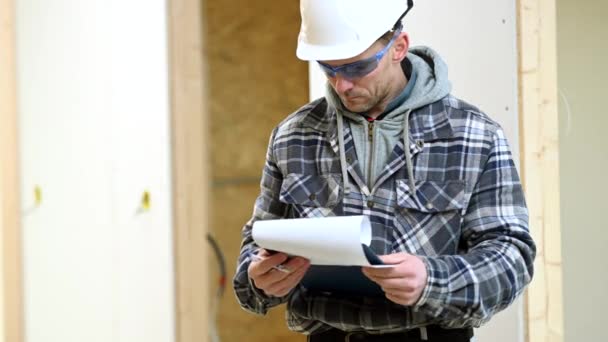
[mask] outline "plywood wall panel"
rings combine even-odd
[[[281,2],[280,7],[273,1],[208,0],[206,4],[207,22],[206,32],[209,79],[210,116],[212,132],[212,170],[214,177],[224,179],[238,177],[258,177],[262,166],[269,135],[273,127],[286,116],[306,102],[308,91],[307,64],[296,59],[295,55],[296,41],[299,28],[299,10],[297,1]]]
[[[259,192],[259,182],[271,130],[288,115],[308,101],[308,65],[295,57],[296,42],[300,23],[298,1],[284,1],[278,7],[276,1],[207,0],[205,4],[205,51],[208,74],[209,124],[211,128],[211,175],[212,179],[211,204],[211,231],[218,241],[226,256],[229,282],[234,274],[241,238],[241,229],[251,215],[254,202]],[[222,342],[241,341],[282,341],[305,340],[302,336],[289,332],[284,321],[285,307],[274,308],[266,317],[255,316],[241,309],[236,300],[230,283],[222,301],[218,319],[219,332]],[[213,295],[217,281],[213,256],[209,255],[211,266],[210,281]]]
[[[227,262],[227,271],[229,275],[227,290],[221,302],[218,318],[218,327],[222,341],[287,341],[303,341],[304,337],[298,334],[293,333],[288,330],[284,321],[285,305],[270,310],[267,316],[258,316],[247,312],[241,309],[236,300],[231,287],[231,279],[235,272],[236,262],[240,247],[240,231],[245,222],[249,219],[254,201],[260,189],[257,185],[243,185],[241,186],[219,186],[214,189],[214,208],[211,219],[213,231],[225,255]],[[212,282],[212,294],[217,288],[217,264],[212,261],[210,278]],[[210,260],[215,260],[213,255],[209,255]]]

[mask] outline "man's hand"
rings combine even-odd
[[[310,262],[306,259],[301,257],[295,257],[289,258],[287,254],[283,253],[278,253],[270,255],[266,250],[260,249],[257,255],[262,258],[260,261],[252,261],[248,268],[248,274],[257,288],[263,291],[266,295],[270,296],[281,297],[287,295],[291,290],[297,286],[310,266]],[[273,268],[279,266],[289,271],[283,272],[275,268]]]
[[[410,306],[416,303],[420,297],[427,283],[427,271],[426,266],[419,257],[405,253],[398,253],[379,257],[386,264],[390,264],[395,266],[388,268],[379,268],[363,267],[363,273],[369,278],[380,286],[385,293],[388,299],[398,304]]]

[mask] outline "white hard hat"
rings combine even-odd
[[[396,22],[402,18],[412,5],[413,0],[381,0],[377,1],[369,0],[300,0],[300,7],[302,22],[298,39],[297,58],[304,60],[330,60],[347,59],[358,55],[366,50],[380,37],[395,26]]]

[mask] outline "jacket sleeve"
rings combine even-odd
[[[462,238],[467,250],[465,254],[433,257],[422,257],[428,269],[427,285],[415,307],[437,318],[440,324],[453,328],[473,326],[477,327],[491,318],[493,314],[505,308],[512,303],[530,281],[533,275],[533,264],[536,248],[528,229],[528,213],[521,184],[507,142],[500,128],[493,135],[489,156],[474,188],[462,222]]]
[[[240,252],[237,265],[236,273],[233,279],[233,285],[236,296],[239,303],[245,310],[258,314],[264,315],[269,308],[276,306],[287,301],[288,295],[284,297],[271,297],[266,295],[260,290],[255,287],[248,275],[248,267],[251,262],[247,252],[258,248],[252,237],[252,229],[253,223],[257,220],[277,219],[285,217],[286,205],[280,202],[279,198],[283,177],[281,172],[275,162],[273,150],[274,141],[276,134],[276,128],[271,135],[261,181],[261,191],[255,202],[252,218],[246,224],[242,230],[242,239]]]

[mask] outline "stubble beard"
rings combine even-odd
[[[368,112],[377,105],[377,99],[371,98],[365,96],[358,97],[352,100],[354,101],[349,101],[349,96],[346,95],[341,97],[342,103],[348,110],[354,113],[366,113]]]

